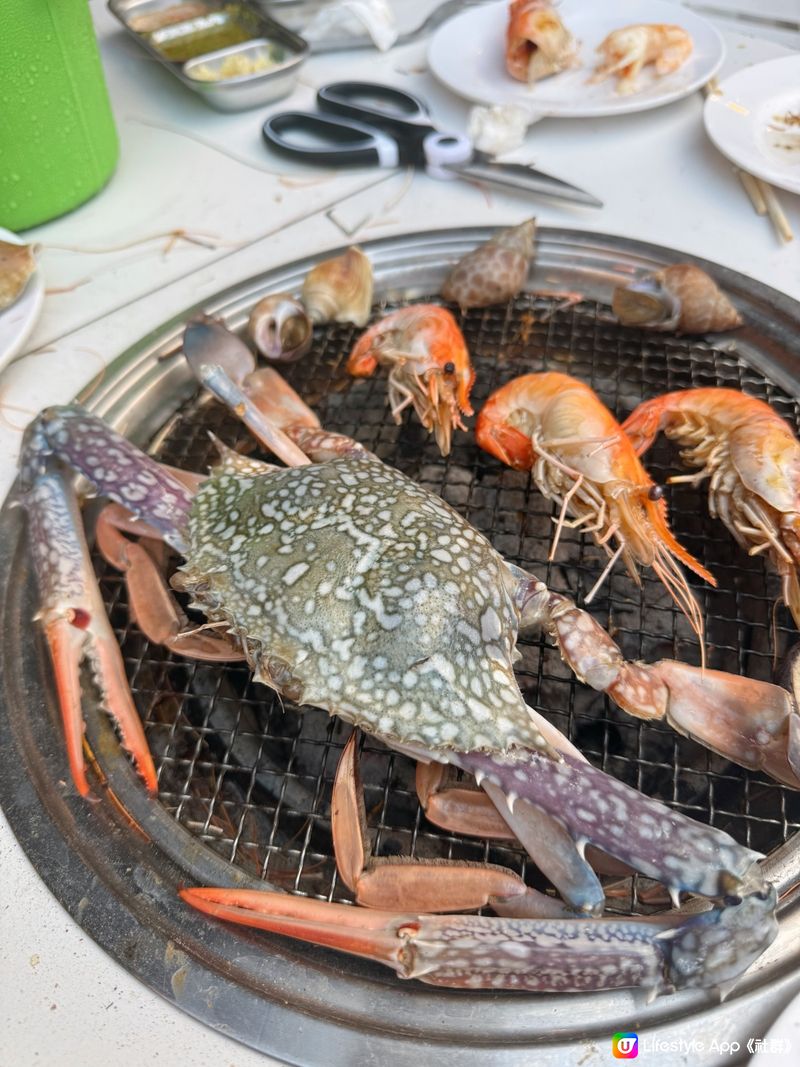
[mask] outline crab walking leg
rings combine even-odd
[[[332,796],[332,831],[337,867],[341,879],[355,894],[357,903],[365,907],[389,909],[401,908],[429,912],[469,910],[490,906],[500,914],[528,917],[562,916],[570,913],[563,903],[531,888],[514,872],[498,865],[442,860],[373,858],[366,830],[366,816],[356,750],[357,735],[354,731],[345,747],[337,767]]]
[[[626,661],[617,645],[595,619],[566,596],[550,591],[542,582],[530,575],[527,587],[522,589],[520,631],[528,627],[543,627],[556,642],[563,659],[581,681],[609,695],[625,712],[642,719],[664,719],[675,729],[747,768],[761,769],[790,786],[800,789],[800,715],[790,694],[778,685],[667,660],[651,664]]]
[[[108,504],[101,513],[96,524],[97,544],[104,558],[117,570],[124,574],[132,618],[149,640],[182,655],[209,662],[228,662],[245,660],[244,652],[224,636],[217,633],[200,630],[187,632],[187,620],[180,609],[162,571],[153,557],[142,544],[124,536],[124,531],[151,540],[156,532],[139,520],[133,520],[119,504]]]
[[[565,830],[566,836],[581,853],[588,843],[635,868],[638,872],[665,884],[674,896],[681,890],[711,897],[732,897],[763,889],[763,879],[755,862],[761,855],[739,844],[725,832],[697,822],[640,793],[590,765],[564,755],[559,763],[529,750],[517,749],[503,757],[479,752],[450,754],[451,762],[474,775],[477,780],[500,788],[513,812],[519,799],[542,811]]]
[[[356,903],[368,908],[403,909],[426,911],[471,911],[488,906],[501,914],[511,914],[529,918],[553,917],[570,913],[562,902],[527,886],[522,878],[502,866],[454,860],[421,860],[408,858],[373,858],[367,833],[364,797],[356,752],[357,735],[353,733],[341,754],[334,781],[331,809],[331,821],[337,870],[341,879],[355,895]]]
[[[84,657],[88,658],[108,709],[119,729],[123,745],[131,754],[148,790],[155,793],[157,786],[156,772],[147,745],[141,721],[132,700],[120,651],[97,586],[82,530],[82,524],[74,494],[59,471],[39,474],[23,500],[29,517],[33,563],[42,602],[40,615],[52,659],[69,763],[75,785],[81,795],[89,795],[82,748],[84,730],[81,701],[80,667]]]
[[[689,916],[674,914],[652,920],[578,919],[517,919],[470,916],[439,916],[367,910],[274,892],[202,888],[181,890],[181,898],[191,906],[218,919],[285,935],[380,962],[392,967],[399,976],[449,988],[481,988],[544,992],[579,992],[640,986],[655,995],[681,988],[711,988],[726,985],[743,973],[777,935],[775,889],[746,897],[740,903]]]
[[[90,661],[106,705],[118,725],[124,747],[129,750],[150,792],[157,788],[156,776],[139,717],[131,698],[119,649],[100,597],[84,537],[81,518],[73,492],[57,462],[65,462],[91,480],[100,494],[110,496],[155,530],[176,549],[184,549],[183,534],[191,502],[190,492],[164,469],[95,417],[74,406],[44,411],[26,431],[21,468],[22,501],[29,518],[34,564],[42,603],[41,614],[52,656],[70,766],[76,786],[82,795],[89,793],[82,753],[82,723],[80,665],[84,657]]]

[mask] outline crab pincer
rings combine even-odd
[[[79,670],[84,659],[88,659],[108,709],[118,727],[124,747],[129,750],[150,793],[156,790],[156,775],[140,719],[131,696],[120,651],[99,592],[83,534],[77,503],[63,463],[82,469],[102,494],[114,487],[132,513],[147,512],[148,522],[176,548],[183,548],[180,519],[188,514],[190,497],[184,485],[122,438],[108,439],[106,426],[74,407],[44,411],[27,430],[23,447],[24,461],[21,473],[22,503],[28,513],[33,563],[41,598],[40,616],[52,659],[73,780],[82,796],[89,793],[82,750],[83,727]]]
[[[391,966],[399,977],[451,988],[500,989],[534,992],[582,992],[639,986],[654,996],[684,988],[724,988],[752,963],[777,934],[775,889],[749,895],[737,903],[684,917],[677,913],[652,920],[599,918],[525,919],[463,915],[444,916],[363,909],[270,891],[207,888],[183,889],[180,896],[192,907],[215,918],[332,948]]]

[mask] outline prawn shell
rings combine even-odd
[[[612,308],[622,324],[678,333],[701,333],[718,332],[736,328],[744,324],[741,315],[708,274],[694,264],[675,264],[656,272],[637,282],[615,289],[612,301]]]
[[[535,253],[536,235],[536,220],[532,218],[518,226],[502,230],[487,242],[464,256],[453,268],[444,283],[441,293],[445,300],[459,305],[460,309],[479,308],[506,302],[518,294],[525,283],[531,261]]]
[[[249,318],[248,329],[256,348],[265,359],[275,362],[291,362],[300,358],[309,350],[313,336],[313,326],[304,305],[290,293],[283,292],[266,296],[255,305]]]
[[[360,248],[353,246],[341,255],[321,263],[312,269],[304,280],[302,291],[302,301],[312,322],[319,324],[335,322],[365,326],[369,319],[372,305],[373,289],[373,275],[370,261]]]
[[[578,46],[573,36],[565,26],[549,0],[514,0],[509,9],[509,20],[506,33],[506,69],[511,76],[520,81],[530,84],[576,65]]]
[[[0,240],[0,311],[12,305],[20,297],[37,265],[36,259],[40,246],[36,245],[20,245]]]

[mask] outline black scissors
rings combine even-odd
[[[601,201],[581,189],[529,166],[496,162],[488,155],[477,150],[466,136],[436,130],[424,101],[405,91],[385,85],[344,80],[318,89],[317,102],[320,112],[287,111],[271,116],[263,126],[263,137],[271,148],[285,155],[316,165],[376,165],[384,167],[413,166],[425,169],[431,176],[442,179],[461,177],[488,181],[538,194],[598,207],[603,206]]]

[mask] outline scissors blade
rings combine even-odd
[[[524,164],[500,163],[476,154],[470,162],[449,167],[461,176],[465,176],[546,196],[578,203],[599,208],[603,207],[603,202],[589,193],[569,183]]]

